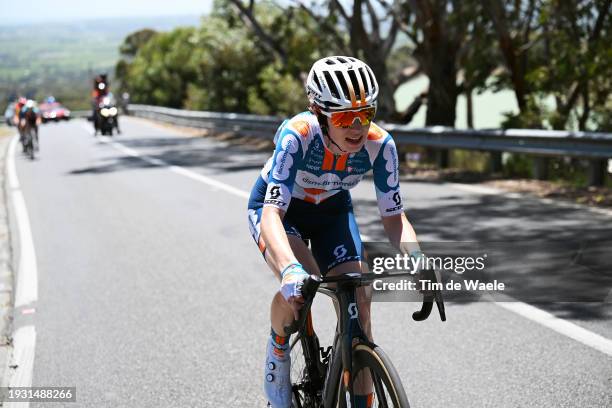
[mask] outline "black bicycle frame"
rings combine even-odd
[[[323,403],[336,403],[330,400],[341,389],[335,379],[339,378],[343,384],[347,400],[351,407],[355,406],[353,387],[354,380],[352,371],[353,363],[353,340],[357,339],[375,349],[375,344],[371,342],[363,331],[359,319],[359,310],[356,298],[356,289],[367,284],[376,279],[411,275],[407,273],[390,273],[376,274],[346,273],[342,275],[322,278],[313,275],[305,281],[302,291],[305,300],[304,306],[300,311],[300,318],[284,329],[287,336],[299,330],[307,373],[310,381],[310,395],[316,394],[321,395]],[[335,299],[339,309],[338,323],[335,337],[333,343],[331,362],[328,355],[320,348],[318,339],[313,328],[310,308],[317,290]],[[421,310],[413,313],[413,319],[418,321],[425,320],[430,314],[434,299],[438,308],[442,321],[446,320],[442,296],[440,290],[424,296]],[[426,271],[424,276],[433,282],[438,282],[434,271]],[[337,284],[336,289],[319,289],[320,284]],[[323,358],[327,360],[327,364],[319,358],[319,352],[326,354]]]

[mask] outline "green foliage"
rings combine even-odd
[[[483,172],[488,169],[490,158],[490,153],[485,152],[457,149],[450,150],[450,163],[451,167],[455,167],[476,172]]]
[[[514,177],[531,178],[533,175],[533,158],[530,157],[524,154],[518,154],[512,153],[508,154],[503,167],[503,173],[505,177]]]
[[[138,51],[133,61],[127,68],[127,73],[122,87],[130,93],[132,102],[143,103],[179,108],[183,106],[183,102],[186,98],[188,85],[196,76],[195,70],[190,62],[195,49],[195,28],[180,28],[167,33],[158,33],[148,40]]]
[[[212,14],[202,19],[200,27],[189,29],[176,29],[169,33],[152,34],[144,43],[140,43],[131,60],[125,59],[116,65],[116,75],[122,79],[123,86],[130,94],[133,102],[201,110],[284,115],[290,115],[305,109],[307,103],[302,78],[314,59],[319,57],[319,48],[324,46],[321,36],[314,36],[312,23],[301,10],[295,9],[288,13],[271,3],[265,2],[258,4],[257,10],[260,23],[268,30],[274,29],[275,34],[284,42],[289,53],[286,64],[279,63],[262,44],[254,39],[249,29],[236,20],[233,10],[223,2],[217,2]],[[123,47],[131,53],[136,49],[131,46],[135,39],[143,39],[144,35],[140,31],[127,37]]]
[[[273,113],[283,116],[288,116],[306,109],[307,105],[307,100],[304,88],[301,81],[288,74],[281,74],[279,67],[275,65],[269,65],[263,69],[258,78],[260,82],[261,92],[257,94],[256,87],[251,88],[249,94],[249,110],[254,113],[263,114],[268,114]]]

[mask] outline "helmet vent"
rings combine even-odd
[[[347,61],[343,58],[338,57],[337,60],[341,63],[346,63]]]
[[[348,75],[351,81],[352,87],[355,93],[357,98],[361,99],[362,96],[365,100],[365,95],[361,95],[361,90],[354,70],[350,70],[349,72],[348,70]],[[365,94],[365,89],[364,92]]]
[[[377,91],[376,83],[372,75],[372,74],[369,69],[366,71],[370,80],[371,85],[372,93],[376,93]]]
[[[331,93],[334,98],[340,99],[340,93],[335,84],[330,73],[327,71],[324,72],[325,79],[328,85],[329,89]]]
[[[335,74],[342,89],[343,94],[344,98],[350,100],[351,98],[350,99],[349,89],[343,74],[342,71],[335,71]]]
[[[315,83],[317,87],[317,90],[320,92],[322,88],[319,80],[317,75],[313,75],[315,76],[313,78]]]
[[[332,60],[332,59],[328,59],[324,62],[326,62],[326,64],[331,65],[335,65],[335,61]]]
[[[364,68],[360,68],[358,71],[360,75],[364,88],[364,92],[368,93],[367,92],[367,89],[369,89],[368,83],[369,83],[367,79],[366,78],[365,70]],[[364,97],[367,97],[367,95],[364,95]]]

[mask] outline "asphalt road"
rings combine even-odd
[[[262,368],[266,338],[269,332],[268,305],[277,285],[248,233],[245,198],[170,170],[165,162],[248,192],[268,154],[187,135],[142,120],[123,118],[123,134],[114,139],[120,147],[93,136],[86,121],[46,125],[40,130],[41,153],[33,163],[18,154],[17,171],[26,200],[37,257],[39,293],[34,320],[37,333],[33,386],[77,386],[77,403],[68,406],[99,407],[203,406],[218,407],[263,407]],[[419,324],[409,318],[417,304],[379,303],[374,305],[374,337],[396,364],[414,407],[612,407],[612,357],[491,302],[448,303],[445,324],[435,317]],[[507,199],[438,183],[403,183],[403,197],[408,216],[422,240],[543,241],[550,239],[612,238],[612,217],[561,206],[547,205],[532,199]],[[612,308],[595,304],[565,303],[541,306],[553,314],[612,340]],[[352,192],[361,232],[376,239],[383,238],[371,180],[365,180]],[[330,339],[334,315],[326,301],[317,302],[314,325],[324,342]],[[127,153],[125,149],[164,162],[144,161]]]

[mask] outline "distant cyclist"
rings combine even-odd
[[[38,152],[39,148],[38,127],[42,122],[41,114],[39,108],[34,100],[26,100],[24,104],[21,105],[18,111],[16,109],[17,123],[20,135],[20,141],[23,146],[25,130],[29,126],[34,129],[34,136],[33,145],[35,150]],[[21,98],[19,102],[23,102]],[[24,150],[25,152],[25,145]]]
[[[375,116],[379,89],[373,71],[363,62],[353,57],[333,56],[315,62],[308,75],[306,89],[309,101],[309,109],[282,123],[275,137],[275,151],[264,167],[251,192],[248,208],[250,230],[268,265],[281,282],[280,289],[274,296],[271,307],[271,334],[267,346],[264,379],[265,394],[272,408],[288,408],[291,404],[290,362],[289,339],[283,330],[297,315],[303,303],[301,288],[309,274],[336,274],[365,270],[363,246],[354,214],[349,190],[357,185],[367,171],[373,170],[375,191],[383,226],[391,243],[403,253],[416,257],[422,256],[414,230],[404,214],[399,185],[398,155],[392,136],[372,121]],[[370,310],[371,292],[363,288],[358,293],[359,318],[365,333],[371,338]],[[371,384],[356,385],[357,408],[368,407],[371,403]],[[310,250],[305,240],[310,240]]]

